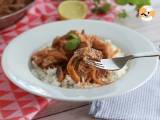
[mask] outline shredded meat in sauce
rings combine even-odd
[[[74,31],[70,31],[73,33],[80,39],[80,43],[78,47],[75,50],[71,51],[65,49],[65,45],[67,44],[68,40],[67,34],[63,36],[55,38],[51,46],[41,50],[33,54],[31,60],[35,62],[40,68],[45,69],[57,67],[57,77],[60,82],[63,82],[67,74],[76,82],[74,83],[93,83],[101,85],[107,84],[111,82],[112,81],[107,80],[107,77],[109,73],[107,70],[103,70],[87,64],[86,60],[90,59],[98,61],[103,58],[112,58],[116,51],[113,51],[110,44],[105,42],[98,37],[94,35],[92,36],[85,34],[83,30],[80,34],[80,32]]]

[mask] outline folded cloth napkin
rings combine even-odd
[[[101,100],[93,101],[91,107],[89,115],[90,114],[94,116],[94,117],[103,119],[112,120],[160,120],[160,63],[157,71],[151,80],[150,80],[145,84],[141,87],[131,92],[121,96],[103,99]],[[158,46],[157,42],[156,45]]]

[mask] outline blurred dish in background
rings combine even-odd
[[[16,11],[21,9],[33,1],[34,0],[0,0],[0,17],[10,14]]]
[[[31,5],[34,1],[35,0],[0,0],[0,29],[2,29],[12,25],[24,16],[26,12],[30,7]]]

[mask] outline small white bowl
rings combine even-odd
[[[100,87],[87,89],[67,89],[53,86],[43,82],[34,77],[30,71],[29,67],[29,63],[30,59],[32,53],[37,50],[42,46],[51,41],[57,36],[62,35],[71,30],[80,30],[84,29],[86,33],[91,34],[95,34],[110,40],[119,47],[127,54],[131,53],[135,53],[147,51],[155,51],[153,44],[146,38],[138,33],[125,27],[116,24],[99,21],[87,20],[69,20],[71,21],[66,21],[50,23],[34,28],[28,31],[23,33],[10,42],[10,43],[5,50],[2,57],[2,66],[5,73],[12,82],[21,88],[29,92],[37,95],[55,99],[73,101],[89,101],[97,99],[104,98],[121,95],[124,93],[128,92],[137,88],[151,78],[156,69],[158,65],[158,58],[144,58],[132,60],[129,65],[128,72],[122,78],[115,82],[111,84]]]

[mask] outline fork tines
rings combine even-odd
[[[86,63],[90,65],[94,66],[98,68],[104,69],[104,65],[100,62],[93,60],[87,60]]]

